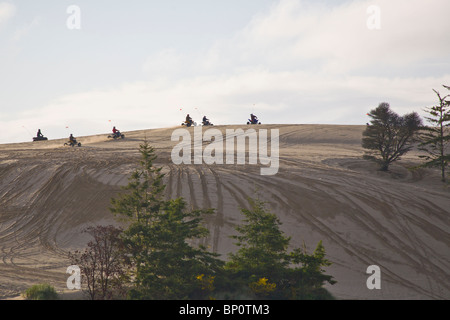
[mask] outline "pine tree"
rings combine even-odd
[[[259,291],[254,294],[263,292],[266,298],[277,299],[333,299],[330,293],[322,287],[325,283],[336,284],[332,276],[324,274],[323,267],[331,265],[329,261],[325,259],[325,249],[320,241],[314,253],[309,255],[304,249],[295,249],[288,253],[288,249],[291,238],[285,236],[280,229],[281,223],[275,214],[266,211],[264,202],[257,199],[249,199],[251,209],[241,209],[244,216],[244,224],[235,227],[239,234],[231,237],[237,240],[236,244],[239,248],[236,253],[230,254],[230,259],[225,268],[231,273],[232,282],[238,288],[246,286]]]
[[[164,299],[174,300],[194,298],[202,298],[200,287],[201,283],[197,281],[198,276],[214,277],[215,273],[219,270],[222,264],[217,258],[217,254],[208,252],[204,246],[194,246],[192,242],[205,237],[209,234],[208,230],[200,225],[204,215],[213,213],[213,210],[196,210],[190,211],[186,210],[186,204],[182,198],[166,201],[159,212],[155,213],[151,223],[147,225],[139,224],[133,224],[125,233],[127,238],[132,239],[138,234],[142,237],[136,243],[134,239],[130,243],[138,248],[147,248],[146,252],[141,250],[138,255],[141,266],[136,273],[135,289],[131,291],[131,299]]]
[[[244,222],[246,223],[235,227],[239,234],[231,237],[237,241],[236,244],[240,248],[236,254],[230,254],[232,263],[229,265],[234,265],[235,269],[257,275],[259,277],[267,277],[271,278],[285,268],[289,263],[289,257],[286,251],[291,238],[285,237],[279,227],[281,223],[279,219],[273,214],[265,210],[264,203],[259,200],[249,199],[251,210],[243,208],[240,210],[245,217]]]
[[[423,132],[421,135],[421,142],[418,149],[427,152],[427,155],[418,156],[426,161],[418,167],[438,167],[441,171],[441,178],[442,182],[446,182],[446,168],[450,162],[450,154],[447,153],[450,140],[450,130],[447,128],[450,127],[450,94],[443,97],[442,98],[440,93],[433,89],[439,100],[439,104],[425,109],[430,116],[424,118],[432,125],[423,128]],[[450,90],[450,87],[444,86],[445,88]]]
[[[163,175],[160,168],[155,168],[152,163],[156,158],[153,148],[145,141],[140,147],[141,156],[140,167],[132,173],[129,183],[124,189],[129,192],[120,195],[118,199],[112,199],[112,212],[128,224],[122,235],[125,246],[134,267],[134,286],[128,296],[133,299],[184,299],[200,292],[201,283],[197,279],[199,275],[213,276],[215,271],[219,269],[221,262],[217,259],[217,255],[209,252],[202,246],[193,246],[194,242],[208,235],[208,230],[201,226],[203,216],[207,214],[213,214],[213,209],[187,211],[184,199],[164,200],[164,190]]]
[[[367,149],[365,157],[378,162],[382,171],[387,171],[391,163],[398,160],[413,148],[413,144],[416,140],[417,133],[422,126],[422,122],[418,114],[414,112],[401,116],[392,111],[388,103],[382,103],[375,109],[370,111],[368,115],[372,118],[371,122],[363,133],[362,146]]]
[[[164,194],[165,186],[163,182],[164,174],[161,173],[162,168],[157,168],[152,165],[157,157],[153,148],[145,141],[140,145],[139,151],[141,155],[138,168],[134,170],[129,180],[128,185],[123,188],[128,193],[120,194],[118,199],[114,198],[110,199],[113,206],[110,209],[120,220],[136,222],[146,224],[150,223],[153,213],[158,212],[164,201]]]

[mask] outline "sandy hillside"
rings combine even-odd
[[[328,257],[334,264],[326,270],[339,282],[328,289],[339,299],[450,299],[450,189],[441,185],[437,172],[428,170],[411,172],[404,168],[418,159],[412,151],[388,173],[378,172],[372,163],[362,160],[361,136],[364,126],[290,125],[261,125],[257,129],[280,129],[280,170],[275,176],[260,176],[259,165],[174,165],[170,158],[171,149],[178,143],[170,140],[174,128],[127,132],[125,140],[117,141],[107,140],[107,134],[78,138],[83,145],[79,148],[62,147],[65,140],[52,140],[45,142],[0,145],[0,298],[14,297],[33,284],[47,282],[63,291],[68,275],[64,273],[69,263],[66,258],[67,252],[84,246],[87,240],[82,231],[88,225],[116,223],[108,209],[111,199],[127,181],[129,173],[136,165],[139,155],[138,146],[145,136],[159,155],[157,165],[163,166],[166,177],[168,197],[183,197],[195,208],[216,208],[216,214],[207,220],[211,236],[204,241],[211,249],[224,255],[236,249],[229,236],[241,218],[239,208],[247,206],[246,197],[255,195],[255,189],[270,205],[270,209],[280,217],[284,232],[292,237],[291,246],[300,247],[304,244],[312,252],[319,240],[323,241]],[[371,265],[378,265],[381,269],[381,290],[368,290],[366,268]],[[217,126],[222,131],[240,126]]]

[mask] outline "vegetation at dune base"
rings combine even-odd
[[[388,171],[390,165],[399,159],[413,148],[414,143],[417,142],[417,135],[422,126],[422,120],[418,114],[414,112],[401,116],[391,110],[389,103],[380,103],[378,107],[372,110],[368,114],[371,120],[363,133],[362,146],[366,151],[364,157],[378,163],[381,171]]]
[[[90,229],[97,235],[86,249],[72,256],[72,263],[81,264],[82,282],[92,294],[92,285],[96,284],[97,294],[89,295],[91,299],[181,300],[186,299],[327,299],[334,298],[323,287],[325,283],[334,284],[333,277],[324,274],[324,268],[331,264],[325,257],[325,250],[321,241],[313,253],[308,254],[304,248],[287,251],[290,240],[279,228],[281,224],[276,216],[266,210],[265,204],[257,199],[249,199],[249,209],[241,209],[245,224],[236,227],[237,234],[234,238],[239,249],[236,253],[229,255],[229,261],[223,261],[219,255],[210,251],[201,244],[210,233],[204,226],[204,218],[215,213],[213,209],[190,210],[183,198],[165,200],[164,193],[165,187],[161,170],[153,165],[155,158],[154,150],[146,141],[140,145],[141,160],[137,168],[131,175],[124,192],[111,200],[111,211],[125,227],[120,230],[116,228]]]
[[[27,289],[22,295],[26,300],[57,300],[60,298],[59,297],[54,287],[48,284],[36,284]]]

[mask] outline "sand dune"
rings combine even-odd
[[[388,173],[380,173],[373,164],[362,159],[361,136],[365,126],[297,125],[260,125],[257,129],[280,129],[280,168],[276,176],[260,176],[258,165],[174,165],[170,159],[170,153],[175,143],[170,138],[174,128],[125,132],[127,139],[118,141],[107,140],[107,134],[78,138],[83,145],[79,148],[62,147],[65,140],[0,145],[0,298],[14,297],[34,283],[48,282],[61,291],[65,288],[68,251],[84,246],[88,238],[81,232],[87,225],[116,223],[108,209],[110,200],[127,182],[128,175],[135,166],[139,157],[138,148],[145,136],[159,156],[156,164],[165,168],[168,197],[184,197],[193,208],[216,208],[216,214],[207,219],[210,236],[204,243],[212,250],[225,256],[236,249],[229,235],[234,233],[234,227],[241,219],[239,208],[247,206],[246,197],[255,195],[255,189],[269,204],[269,208],[280,217],[284,232],[292,237],[291,244],[297,248],[304,244],[312,251],[319,240],[323,241],[328,257],[334,264],[326,270],[339,282],[328,289],[339,299],[450,299],[450,190],[440,183],[438,173],[432,170],[409,171],[404,167],[417,161],[417,154],[411,152]],[[368,290],[366,268],[371,265],[378,265],[381,269],[381,290]],[[236,128],[247,129],[247,126],[216,126],[221,130]]]

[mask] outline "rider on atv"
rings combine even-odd
[[[251,116],[251,123],[254,124],[258,123],[258,118],[253,114],[249,115]]]
[[[189,114],[187,114],[185,123],[188,125],[193,125],[193,121]]]
[[[121,136],[121,135],[120,131],[116,129],[116,128],[114,125],[112,132],[113,130],[113,137],[117,138]]]
[[[73,134],[70,134],[69,140],[70,144],[75,145],[77,142],[75,138],[74,139]]]
[[[209,120],[205,115],[202,120],[202,124],[206,126],[211,125],[210,121]]]
[[[70,134],[69,141],[66,143],[64,143],[65,146],[70,145],[68,146],[74,147],[76,146],[81,147],[81,143],[78,143],[76,139],[73,136],[73,134]]]
[[[37,137],[33,137],[33,141],[42,141],[49,140],[46,137],[45,138],[41,131],[41,129],[38,129],[36,136]]]

